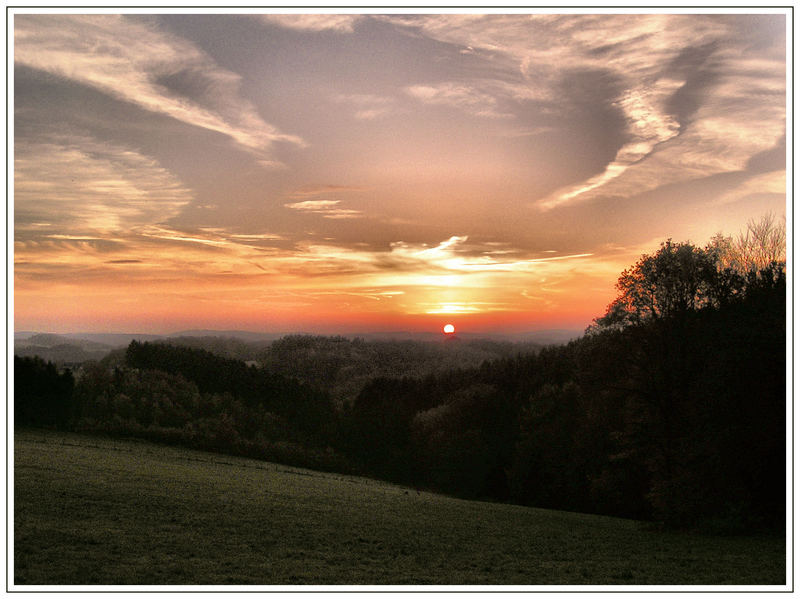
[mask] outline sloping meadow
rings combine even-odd
[[[20,429],[14,435],[14,585],[471,585],[783,585],[785,577],[785,541],[783,537],[724,537],[662,531],[631,520],[462,500],[363,478],[298,469],[266,462],[157,445],[146,442]]]

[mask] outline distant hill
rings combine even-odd
[[[162,335],[130,333],[67,333],[59,334],[25,331],[15,331],[14,335],[15,347],[19,346],[34,345],[49,347],[55,345],[66,343],[90,348],[92,344],[111,348],[127,346],[132,340],[145,341],[151,341],[162,338]]]
[[[425,334],[412,338],[402,333],[395,333],[393,337],[360,335],[352,339],[343,336],[289,335],[273,342],[256,352],[252,359],[266,369],[300,381],[315,388],[329,392],[336,401],[342,403],[353,401],[368,382],[376,378],[422,378],[433,374],[478,367],[485,362],[539,351],[543,346],[534,342],[517,342],[466,336],[446,337],[442,334]]]
[[[547,329],[545,330],[540,330],[504,335],[505,338],[516,342],[529,341],[544,344],[563,344],[580,337],[584,334],[584,329]]]
[[[566,343],[573,339],[580,337],[584,331],[579,329],[548,329],[514,333],[497,333],[456,331],[457,338],[464,340],[477,340],[484,339],[496,341],[509,341],[517,343],[530,342],[545,345]],[[356,337],[373,340],[401,340],[438,341],[444,339],[443,333],[433,332],[390,331],[388,332],[380,332],[349,334],[343,334],[344,337],[352,338]]]
[[[59,365],[74,365],[91,360],[99,360],[109,354],[114,348],[113,346],[95,341],[83,339],[73,339],[68,336],[45,333],[38,333],[22,338],[15,338],[14,345],[14,354],[23,357],[37,356],[47,361],[53,362]]]
[[[188,330],[168,334],[160,337],[164,338],[185,337],[219,337],[239,339],[252,342],[265,341],[272,341],[280,338],[290,333],[279,333],[257,332],[233,330]]]
[[[60,335],[48,333],[38,333],[23,339],[15,339],[15,348],[33,347],[50,348],[64,345],[68,345],[91,351],[107,351],[113,348],[111,345],[87,339],[74,339],[66,335]]]
[[[184,337],[215,337],[239,339],[246,342],[273,341],[289,335],[316,335],[316,333],[298,331],[286,332],[264,332],[233,330],[192,329],[165,334],[125,333],[66,333],[52,336],[62,341],[69,340],[89,341],[113,347],[127,346],[133,340],[142,342]],[[458,337],[465,340],[484,339],[518,342],[533,342],[541,344],[560,344],[579,337],[584,333],[582,329],[546,329],[512,333],[499,333],[458,331]],[[378,332],[323,333],[327,336],[340,336],[352,339],[357,338],[373,340],[403,340],[436,341],[443,339],[443,333],[426,331],[376,331]],[[53,334],[31,331],[14,331],[15,342]],[[44,344],[40,339],[36,344],[41,345],[54,345],[53,341]]]
[[[73,366],[89,360],[100,360],[116,349],[126,347],[132,341],[163,341],[195,348],[203,348],[216,354],[247,361],[255,359],[263,352],[268,344],[290,336],[303,336],[303,334],[278,333],[232,330],[187,330],[164,335],[136,333],[71,333],[59,334],[24,331],[14,332],[14,354],[21,356],[37,356],[62,366]],[[509,334],[498,333],[458,332],[456,337],[447,337],[438,332],[392,331],[344,334],[333,336],[352,340],[358,338],[372,342],[403,342],[412,341],[437,344],[449,341],[478,342],[482,340],[495,343],[513,343],[521,345],[534,344],[538,346],[563,344],[581,335],[583,331],[563,329],[552,329]],[[492,347],[483,358],[488,359],[495,357],[497,348]],[[289,364],[289,368],[296,369],[297,364]]]
[[[145,341],[153,341],[164,337],[161,335],[134,333],[69,333],[62,336],[75,340],[81,340],[92,341],[114,347],[119,347],[126,346],[133,340],[144,342]]]

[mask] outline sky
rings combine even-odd
[[[581,330],[606,311],[619,273],[668,238],[703,245],[716,233],[736,235],[751,218],[786,215],[786,15],[778,9],[762,13],[482,14],[385,12],[378,14],[193,14],[174,9],[172,14],[68,14],[15,9],[13,15],[13,310],[15,331],[168,333],[188,329],[334,333],[389,331],[435,331],[452,322],[458,331],[506,333],[561,328]]]

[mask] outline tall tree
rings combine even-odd
[[[736,237],[724,236],[720,233],[713,237],[709,246],[715,253],[720,270],[729,269],[744,275],[752,271],[758,272],[776,263],[786,263],[786,227],[785,216],[781,221],[777,221],[773,213],[767,213],[757,220],[753,219],[749,220],[744,230],[739,233]]]
[[[739,503],[738,511],[754,512],[756,489],[769,487],[769,505],[779,505],[780,485],[763,458],[768,455],[776,463],[781,443],[758,441],[759,449],[733,460],[727,458],[738,445],[759,438],[755,429],[770,431],[773,437],[781,434],[784,374],[769,364],[783,364],[781,351],[785,348],[785,264],[778,261],[780,238],[768,218],[759,223],[750,223],[737,242],[718,236],[703,250],[687,243],[664,242],[656,253],[644,256],[631,268],[623,272],[618,281],[619,295],[589,331],[597,335],[616,332],[626,340],[617,359],[627,362],[630,375],[624,384],[628,418],[625,430],[625,444],[635,449],[639,460],[650,472],[649,498],[657,515],[677,523],[708,515],[722,506]],[[748,356],[752,364],[763,364],[758,371],[776,373],[755,387],[741,378],[741,356]]]
[[[37,357],[24,357],[14,356],[14,415],[15,425],[40,425],[62,427],[66,425],[70,415],[74,383],[73,375],[69,370],[59,373],[54,364]]]
[[[609,306],[605,315],[595,320],[600,328],[618,328],[653,320],[676,317],[701,308],[712,303],[717,280],[717,269],[714,254],[688,243],[674,243],[671,239],[662,243],[660,249],[652,255],[645,255],[631,268],[623,271],[616,285],[619,295]]]

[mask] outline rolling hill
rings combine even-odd
[[[132,441],[35,430],[17,430],[14,441],[14,585],[342,585],[783,585],[785,577],[785,539],[781,537],[720,537],[655,530],[631,520],[456,499],[363,478],[291,468],[282,465]]]

